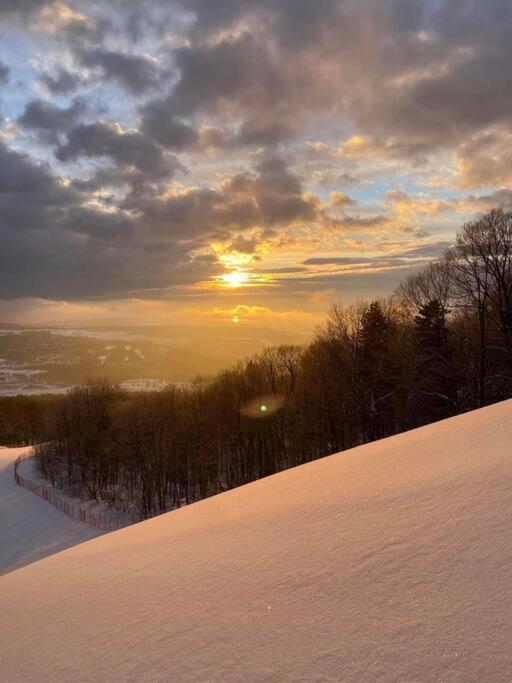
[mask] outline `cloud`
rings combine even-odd
[[[298,178],[291,173],[282,159],[270,157],[258,164],[255,171],[236,174],[224,180],[219,189],[205,188],[191,188],[184,191],[161,195],[152,194],[128,196],[123,204],[124,208],[142,215],[146,224],[152,229],[164,233],[171,228],[184,239],[202,235],[214,239],[229,239],[233,232],[244,231],[256,228],[273,229],[318,222],[329,222],[317,197],[304,194]]]
[[[147,135],[163,146],[175,150],[180,150],[188,147],[194,144],[198,139],[198,133],[193,126],[186,123],[175,118],[165,105],[165,101],[157,100],[147,105],[144,110],[142,128]]]
[[[74,8],[72,3],[64,2],[60,0],[56,0],[53,2],[39,2],[40,9],[33,21],[36,28],[41,29],[50,34],[61,35],[65,35],[70,39],[80,40],[95,35],[97,28],[97,23],[94,18]],[[22,4],[20,9],[22,14],[28,6],[30,9],[35,4],[33,0],[28,0],[28,2]]]
[[[464,143],[457,149],[456,156],[459,186],[466,189],[476,189],[487,187],[509,185],[512,181],[512,130],[508,130],[502,127],[498,127],[483,132],[474,136]]]
[[[64,132],[72,126],[85,111],[85,102],[80,99],[75,99],[69,107],[62,108],[43,100],[39,99],[28,102],[23,113],[18,119],[18,124],[25,128],[39,131]]]
[[[302,265],[311,266],[336,265],[348,266],[355,265],[362,265],[371,263],[373,259],[357,257],[314,257],[304,260]]]
[[[176,158],[163,153],[159,146],[145,136],[137,132],[125,131],[117,124],[97,123],[93,124],[82,124],[68,131],[66,142],[57,149],[56,155],[59,160],[64,162],[82,157],[106,157],[121,165],[134,167],[149,178],[171,176],[180,166]]]
[[[470,195],[460,202],[461,209],[467,211],[475,211],[480,213],[484,213],[498,207],[509,210],[512,209],[512,189],[506,188],[501,188],[485,195]]]
[[[0,61],[0,84],[4,84],[8,82],[9,78],[10,69],[7,65]]]
[[[316,324],[320,322],[322,318],[317,314],[299,309],[277,310],[268,306],[241,304],[234,306],[217,306],[209,308],[191,308],[184,311],[189,315],[199,318],[203,321],[208,320],[219,322],[227,321],[232,324],[241,325],[247,324],[252,325],[269,325],[273,328],[289,330],[291,325],[296,330],[301,329],[305,332],[310,332]]]
[[[65,68],[59,67],[54,73],[41,73],[38,78],[39,82],[43,84],[46,89],[53,95],[65,95],[76,90],[81,86],[87,83],[87,80],[80,73],[73,73]]]
[[[272,106],[277,98],[285,95],[279,69],[273,68],[270,55],[258,41],[245,34],[239,38],[212,45],[201,45],[179,48],[173,52],[173,59],[179,79],[169,95],[154,101],[143,110],[143,129],[161,143],[173,148],[179,148],[196,142],[196,135],[187,120],[199,112],[218,112],[229,109],[236,116],[236,109],[243,115],[252,109],[253,114],[243,122],[240,137],[242,141],[257,143],[258,137],[267,134],[270,126],[265,122],[265,116],[258,116],[264,108]],[[274,138],[277,129],[273,120]]]
[[[363,269],[370,278],[377,263],[342,263],[354,249],[397,256],[393,278],[449,236],[463,218],[497,204],[509,206],[512,181],[512,95],[507,81],[512,52],[508,31],[512,18],[512,5],[504,0],[316,0],[173,0],[95,2],[26,0],[0,2],[2,22],[15,22],[16,32],[7,31],[0,72],[3,115],[18,123],[21,132],[6,118],[0,132],[0,221],[1,285],[11,294],[43,291],[49,296],[93,296],[155,289],[163,295],[178,296],[223,271],[230,255],[273,277],[266,294],[338,290],[347,283],[347,269],[353,266],[351,286],[363,286]],[[309,256],[334,261],[296,266]],[[404,257],[406,237],[418,252]],[[23,45],[23,67],[13,59]],[[79,93],[86,105],[69,97]],[[41,67],[43,46],[47,66]]]
[[[13,231],[36,230],[43,231],[52,225],[58,218],[60,211],[78,201],[78,196],[60,183],[51,173],[48,167],[34,162],[27,156],[11,150],[0,141],[0,227]]]
[[[116,81],[133,95],[141,94],[150,89],[156,88],[159,83],[159,70],[155,61],[148,56],[142,56],[130,54],[99,48],[81,50],[78,55],[83,66],[92,69],[100,69],[102,77]]]
[[[374,216],[354,216],[346,215],[339,219],[336,219],[332,225],[345,230],[358,230],[370,232],[388,224],[392,220],[388,216],[381,214]]]
[[[405,222],[409,221],[416,222],[419,216],[436,217],[442,213],[455,211],[456,207],[451,203],[443,199],[439,199],[428,196],[412,196],[405,192],[401,191],[391,190],[386,193],[385,202],[392,207],[398,220]]]
[[[154,239],[141,221],[117,208],[107,211],[87,203],[88,197],[74,187],[53,176],[48,166],[34,163],[28,156],[10,150],[0,142],[0,289],[4,297],[33,296],[36,291],[43,298],[74,298],[111,295],[116,292],[128,297],[130,292],[188,284],[209,276],[216,270],[214,261],[194,257],[195,242],[182,247],[172,232],[164,238]]]
[[[23,2],[19,2],[19,0],[3,0],[0,4],[0,15],[11,16],[19,16],[28,15],[38,11],[45,6],[49,4],[47,0],[24,0]]]
[[[330,204],[332,208],[339,209],[343,209],[357,205],[357,202],[351,198],[344,192],[338,191],[331,193]]]

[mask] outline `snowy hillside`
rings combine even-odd
[[[0,448],[0,575],[7,572],[58,552],[104,533],[90,526],[74,521],[35,495],[17,486],[14,480],[13,464],[16,458],[28,448],[12,449]]]
[[[430,680],[499,681],[512,679],[512,402],[506,402],[300,467],[75,547],[0,577],[0,659],[3,680],[326,680]]]

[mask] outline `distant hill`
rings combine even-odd
[[[68,387],[91,377],[108,376],[111,380],[120,382],[147,379],[171,382],[188,382],[197,376],[213,374],[271,345],[283,343],[301,343],[307,339],[303,334],[230,322],[223,325],[213,325],[206,330],[199,326],[124,325],[77,327],[56,327],[26,328],[12,325],[0,326],[0,395],[54,393],[60,393]]]

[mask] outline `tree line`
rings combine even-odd
[[[48,414],[61,399],[54,395],[37,395],[31,396],[20,395],[16,396],[0,396],[0,445],[13,447],[20,446],[28,446],[40,443],[47,439]]]
[[[310,343],[303,347],[286,345],[271,348],[211,378],[197,378],[187,389],[172,386],[160,392],[130,395],[106,380],[89,382],[75,388],[51,410],[47,426],[50,442],[36,449],[42,471],[57,486],[122,509],[136,510],[142,517],[169,510],[292,467],[343,450],[507,398],[512,395],[512,213],[496,210],[461,227],[453,247],[418,273],[406,279],[389,299],[333,307],[326,322],[316,330]]]

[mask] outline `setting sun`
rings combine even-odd
[[[240,271],[233,271],[233,272],[222,275],[222,281],[227,285],[231,287],[236,288],[241,286],[247,283],[249,279],[249,275],[247,273]]]

